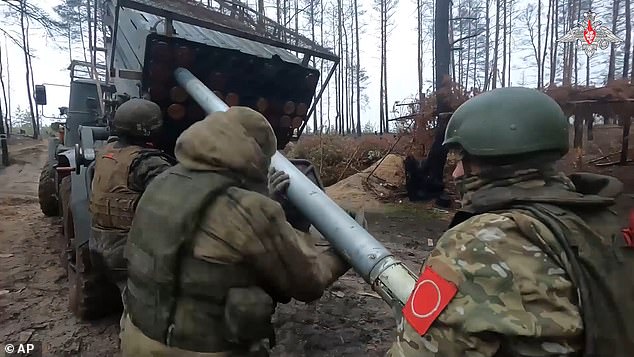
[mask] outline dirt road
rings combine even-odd
[[[46,217],[40,212],[37,197],[37,182],[46,154],[46,143],[23,140],[11,146],[13,165],[0,171],[0,341],[39,341],[44,343],[44,356],[117,356],[118,342],[118,315],[91,323],[83,323],[74,318],[68,310],[68,287],[66,275],[60,266],[59,251],[57,240],[60,233],[56,219]],[[392,339],[395,324],[388,308],[354,272],[349,272],[326,293],[320,301],[311,304],[293,303],[279,306],[275,319],[278,346],[274,350],[273,356],[378,356],[383,354]],[[410,210],[395,208],[385,215],[369,214],[370,230],[398,256],[407,259],[416,270],[426,253],[428,238],[435,238],[446,223],[439,221],[430,223],[429,228],[421,228],[420,220],[434,221],[436,217]]]
[[[57,245],[59,230],[56,219],[46,217],[40,212],[37,197],[37,185],[41,167],[46,159],[46,143],[21,140],[10,147],[13,165],[0,172],[0,341],[38,341],[44,344],[44,356],[64,356],[73,355],[94,356],[113,356],[117,345],[117,331],[116,318],[91,324],[79,323],[68,311],[67,286],[65,272],[60,266],[59,251]]]

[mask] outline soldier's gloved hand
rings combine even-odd
[[[286,199],[286,193],[290,183],[290,177],[283,171],[279,171],[272,167],[269,167],[268,176],[268,192],[270,197],[281,203]]]
[[[368,223],[366,219],[365,218],[365,213],[363,208],[361,208],[355,212],[351,210],[345,209],[344,209],[350,216],[366,230],[368,230]]]
[[[269,197],[270,197],[280,203],[285,212],[286,220],[296,229],[305,232],[309,231],[311,224],[304,216],[287,198],[286,193],[290,183],[290,177],[283,171],[276,170],[270,166],[268,174],[268,187]]]

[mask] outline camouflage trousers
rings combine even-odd
[[[89,246],[91,253],[91,259],[97,270],[103,272],[111,282],[117,285],[122,293],[122,287],[125,286],[127,277],[127,263],[124,256],[124,250],[128,233],[127,231],[109,230],[96,227],[91,228],[92,238],[89,242]]]
[[[121,320],[122,329],[120,337],[121,339],[121,357],[142,357],[146,356],[151,357],[221,357],[236,356],[231,351],[223,352],[204,353],[184,350],[176,347],[171,347],[157,341],[151,339],[143,334],[141,330],[133,324],[128,315],[124,313]]]

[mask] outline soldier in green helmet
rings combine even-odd
[[[151,147],[151,142],[162,126],[162,115],[160,107],[151,101],[142,99],[130,99],[118,107],[111,124],[116,139],[98,151],[95,161],[95,172],[92,184],[92,194],[90,202],[90,210],[92,217],[92,230],[93,238],[90,242],[90,248],[97,266],[104,268],[108,278],[122,290],[125,286],[126,272],[126,264],[123,251],[138,200],[151,180],[172,165],[173,161],[161,151]]]
[[[537,90],[511,87],[493,90],[470,99],[457,109],[448,123],[444,143],[460,158],[454,174],[463,205],[421,269],[421,276],[399,319],[396,340],[387,356],[611,356],[620,357],[631,356],[634,349],[634,286],[631,275],[634,270],[634,249],[624,241],[619,218],[610,209],[622,189],[622,183],[613,177],[582,173],[567,176],[554,170],[554,163],[569,151],[568,120],[554,100]]]

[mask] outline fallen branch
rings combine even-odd
[[[340,175],[337,180],[337,182],[341,181],[346,172],[350,166],[353,160],[356,156],[361,146],[361,144],[359,143],[347,163],[345,167],[342,171]]]
[[[358,291],[358,295],[370,297],[380,299],[382,298],[379,295],[372,293],[360,291],[359,293]]]
[[[621,152],[619,151],[615,151],[617,152],[613,152],[598,158],[593,159],[587,162],[586,164],[592,164],[607,158],[613,155],[618,154]]]
[[[600,167],[604,167],[617,165],[621,164],[621,163],[620,159],[619,161],[615,161],[606,163],[595,164],[595,166]],[[629,160],[627,160],[625,165],[624,166],[630,163],[634,162],[633,158]]]
[[[373,176],[373,174],[378,168],[385,159],[392,151],[401,139],[405,134],[407,132],[408,132],[412,125],[415,121],[412,121],[406,130],[405,130],[401,133],[399,135],[397,139],[390,147],[385,155],[381,158],[373,169],[366,178],[365,181],[367,182],[369,178]]]

